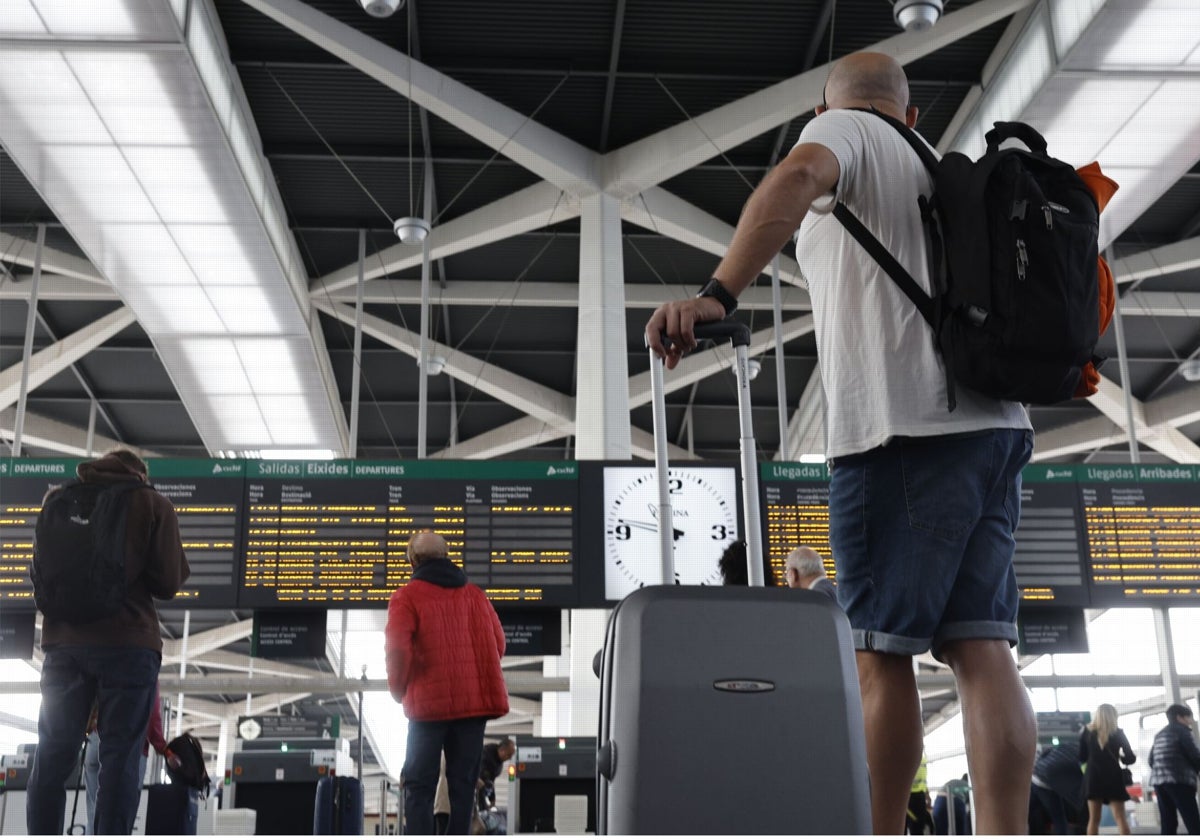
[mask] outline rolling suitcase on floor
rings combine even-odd
[[[149,784],[147,791],[146,824],[145,835],[194,835],[198,834],[199,792],[194,788],[181,784]]]
[[[360,780],[354,777],[328,776],[319,780],[316,788],[313,827],[313,835],[362,835],[364,822],[364,805],[363,788]]]
[[[749,329],[735,321],[697,327],[697,337],[730,338],[735,347],[741,419],[743,497],[750,587],[651,586],[633,592],[615,608],[608,625],[601,665],[601,700],[598,766],[598,834],[867,834],[871,832],[869,793],[860,697],[848,621],[826,596],[805,590],[764,589],[755,459],[746,370]],[[664,580],[673,580],[673,532],[666,475],[662,362],[651,357]]]

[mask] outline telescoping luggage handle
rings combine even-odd
[[[762,559],[763,552],[761,539],[756,454],[753,432],[748,367],[748,351],[752,335],[746,325],[733,319],[694,325],[694,333],[697,340],[730,341],[734,348],[739,410],[742,497],[745,516],[743,527],[746,548],[748,581],[751,586],[763,586],[765,582]],[[668,584],[674,581],[674,537],[673,518],[669,492],[663,363],[650,351],[650,360],[656,472],[658,479],[660,556],[662,583]],[[662,339],[664,346],[669,345],[670,339],[663,333]]]

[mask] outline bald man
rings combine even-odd
[[[809,284],[822,381],[827,399],[827,458],[831,465],[830,538],[837,565],[839,598],[850,619],[861,683],[875,833],[903,833],[907,800],[922,752],[922,720],[911,657],[929,650],[955,672],[964,718],[968,762],[976,793],[976,829],[985,835],[1024,832],[1035,746],[1035,718],[1009,649],[1016,641],[1017,592],[1011,559],[1020,506],[1021,470],[1031,453],[1033,431],[1022,405],[994,400],[959,387],[955,412],[947,411],[945,374],[929,328],[910,300],[830,213],[840,201],[858,217],[927,293],[930,289],[925,241],[917,201],[931,192],[930,177],[910,145],[872,109],[913,127],[917,118],[903,70],[890,56],[857,52],[838,61],[827,80],[825,99],[789,154],[762,182],[745,205],[729,249],[698,297],[662,305],[646,324],[650,345],[671,369],[696,343],[692,325],[730,315],[738,298],[794,233],[797,260]],[[669,351],[661,345],[660,330],[674,340]]]
[[[445,539],[432,531],[414,533],[408,543],[408,558],[413,568],[412,580],[392,594],[384,637],[389,688],[394,699],[402,704],[409,722],[404,772],[406,834],[434,834],[434,803],[443,752],[450,807],[447,834],[469,834],[486,721],[506,714],[510,708],[500,662],[505,650],[505,637],[500,621],[483,591],[468,582],[464,571],[452,562]]]
[[[836,587],[826,574],[823,560],[819,553],[809,547],[801,546],[791,551],[785,560],[785,579],[788,587],[794,589],[809,589],[825,595],[836,603],[837,599]]]

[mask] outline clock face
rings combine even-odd
[[[736,470],[732,467],[684,467],[669,469],[668,476],[673,520],[675,584],[721,584],[718,560],[728,544],[739,538]],[[661,583],[659,523],[659,488],[654,467],[606,467],[604,471],[605,551],[605,595],[608,600],[619,600],[639,587]]]

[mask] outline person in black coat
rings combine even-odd
[[[1125,778],[1126,771],[1120,765],[1131,765],[1137,760],[1125,734],[1117,725],[1117,711],[1111,704],[1103,704],[1097,709],[1092,721],[1081,733],[1079,747],[1079,762],[1086,764],[1084,783],[1085,796],[1088,802],[1088,834],[1098,834],[1103,804],[1108,804],[1120,834],[1130,834],[1130,829],[1123,804],[1130,799],[1127,787],[1130,781]]]
[[[1160,815],[1162,833],[1173,835],[1178,831],[1177,812],[1181,816],[1189,834],[1200,834],[1200,812],[1197,807],[1196,796],[1197,773],[1200,769],[1200,752],[1192,732],[1193,714],[1188,706],[1174,703],[1165,711],[1169,724],[1155,735],[1149,758],[1151,769],[1150,782],[1153,786]]]
[[[1083,811],[1082,783],[1083,779],[1077,748],[1064,745],[1058,745],[1044,750],[1037,759],[1033,771],[1031,793],[1033,798],[1050,819],[1054,834],[1063,835],[1072,833],[1069,826],[1069,815]]]

